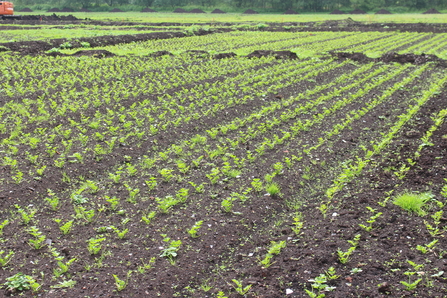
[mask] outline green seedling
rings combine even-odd
[[[48,190],[48,197],[47,197],[44,199],[50,206],[53,211],[55,211],[59,208],[60,204],[60,199],[56,196],[54,192],[49,189]]]
[[[33,226],[28,229],[28,233],[32,235],[35,238],[33,239],[29,239],[28,242],[30,246],[37,250],[38,249],[39,249],[46,245],[45,244],[46,236],[41,233],[37,227]]]
[[[221,202],[221,207],[223,208],[225,212],[229,213],[231,212],[233,207],[233,202],[237,199],[233,197],[230,197],[225,199]]]
[[[182,241],[180,240],[173,240],[168,247],[163,250],[160,256],[160,257],[164,257],[168,259],[168,260],[172,265],[175,264],[175,258],[176,258],[178,254],[177,253],[180,248],[181,244],[182,246]],[[164,241],[166,242],[170,240],[169,238],[165,238]]]
[[[54,269],[53,268],[53,273],[56,278],[58,278],[65,273],[68,272],[70,266],[75,260],[76,262],[76,258],[74,258],[65,263],[64,263],[60,261],[57,262],[59,267]]]
[[[198,185],[193,182],[188,182],[190,185],[194,187],[196,193],[203,193],[205,188],[206,183],[202,183],[199,185]]]
[[[51,288],[59,289],[62,288],[72,288],[76,285],[76,281],[75,281],[71,279],[69,280],[64,280],[55,285],[51,286]]]
[[[3,254],[6,252],[3,250],[1,250],[0,253],[0,268],[3,267],[5,267],[10,261],[14,255],[15,253],[12,251],[11,251],[6,255],[3,258]]]
[[[28,209],[28,212],[23,209],[18,205],[16,204],[15,206],[17,210],[18,213],[20,214],[22,222],[23,225],[27,225],[30,223],[37,211],[38,210],[32,209]]]
[[[115,227],[113,226],[110,227],[115,231],[115,232],[117,235],[119,239],[124,239],[129,230],[127,228],[121,231]]]
[[[235,289],[238,294],[243,295],[247,294],[250,289],[251,289],[252,285],[249,285],[245,287],[243,287],[242,282],[239,281],[235,279],[232,280],[234,284],[233,287]]]
[[[145,274],[146,270],[150,270],[153,266],[155,264],[156,258],[154,257],[152,257],[149,261],[148,263],[145,263],[143,259],[141,259],[142,265],[138,266],[137,271],[142,274]]]
[[[4,285],[8,291],[15,292],[20,292],[31,289],[34,292],[38,291],[41,286],[36,281],[33,277],[19,272],[19,273],[16,274],[10,277],[6,278],[7,281],[4,284]]]
[[[261,180],[262,179],[256,178],[255,177],[251,183],[252,186],[255,191],[260,192],[264,189],[263,184]]]
[[[156,216],[156,212],[154,211],[152,211],[147,214],[148,215],[143,215],[142,217],[142,221],[146,223],[146,224],[150,224],[151,220]]]
[[[92,238],[88,240],[87,241],[87,248],[90,254],[93,255],[97,254],[101,251],[102,247],[101,241],[102,242],[106,240],[106,238]]]
[[[3,234],[3,231],[5,227],[9,224],[9,220],[4,220],[0,225],[0,236],[4,235]]]
[[[264,259],[260,262],[263,267],[266,268],[270,267],[272,265],[271,260],[272,259],[274,255],[278,255],[281,251],[282,248],[286,247],[286,241],[274,242],[276,241],[271,241],[271,244],[269,249]]]
[[[357,247],[359,241],[361,236],[360,234],[357,234],[354,238],[353,240],[348,240],[348,243],[352,245],[351,246],[346,252],[344,252],[340,249],[337,250],[338,260],[339,258],[340,263],[344,264],[348,262],[350,257]]]
[[[87,224],[93,222],[95,214],[95,210],[94,209],[88,210],[86,210],[86,208],[82,206],[74,206],[75,214],[75,218],[78,219],[82,219],[86,222],[84,223]]]
[[[382,212],[379,212],[371,216],[369,220],[367,220],[367,222],[369,225],[360,224],[358,225],[364,229],[368,232],[372,230],[373,228],[373,223],[376,222],[377,218],[381,216],[382,214]],[[367,207],[369,211],[371,211],[373,213],[376,211],[373,208],[369,207]]]
[[[326,296],[323,292],[333,291],[336,287],[331,287],[327,285],[328,280],[338,279],[339,275],[336,275],[335,268],[331,267],[324,273],[326,274],[321,274],[313,279],[310,279],[307,281],[312,282],[312,290],[305,289],[305,291],[308,295],[309,297],[314,298],[321,298]]]
[[[62,235],[66,235],[70,233],[72,229],[73,223],[74,221],[72,220],[67,222],[66,223],[59,227],[61,231],[64,234]]]
[[[119,198],[114,197],[110,198],[111,197],[106,197],[106,201],[109,203],[110,207],[110,208],[112,211],[116,211],[120,202]]]
[[[115,282],[116,289],[118,292],[124,290],[127,286],[129,279],[131,275],[132,271],[128,271],[126,278],[126,280],[121,280],[117,275],[113,275]]]
[[[195,238],[200,237],[197,234],[198,231],[201,227],[203,223],[202,219],[201,221],[197,221],[193,226],[192,228],[187,231],[189,235],[193,238]]]
[[[267,183],[266,190],[269,195],[273,197],[280,194],[280,188],[278,184],[273,182],[268,184]]]
[[[301,213],[297,212],[294,217],[293,220],[293,225],[292,230],[298,237],[301,232],[301,230],[303,226],[302,215]]]
[[[416,248],[419,251],[423,254],[425,254],[432,250],[437,243],[439,241],[436,239],[431,242],[425,245],[417,245]]]

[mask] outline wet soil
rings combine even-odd
[[[107,249],[114,253],[106,258],[106,265],[87,269],[85,263],[97,264],[99,256],[91,256],[82,248],[71,245],[77,236],[94,237],[98,233],[89,225],[77,225],[74,233],[60,237],[59,227],[52,221],[53,212],[48,208],[42,207],[41,225],[46,227],[45,234],[52,235],[52,245],[60,250],[66,259],[77,256],[78,260],[70,268],[70,272],[75,272],[76,286],[64,292],[60,289],[50,289],[47,285],[38,295],[46,297],[215,297],[220,289],[227,288],[231,298],[244,297],[233,290],[230,281],[235,278],[252,287],[246,297],[274,298],[279,297],[307,297],[303,289],[311,289],[309,280],[321,274],[330,267],[335,267],[338,277],[327,284],[336,288],[336,292],[325,292],[327,297],[444,297],[447,288],[445,276],[432,277],[438,272],[447,270],[446,239],[440,236],[438,246],[425,256],[415,250],[416,245],[428,243],[432,239],[428,231],[415,228],[415,224],[431,219],[407,214],[391,203],[380,209],[383,221],[369,233],[357,225],[370,217],[367,207],[380,208],[377,204],[391,189],[421,191],[430,189],[438,195],[447,175],[445,160],[447,153],[447,121],[436,131],[431,140],[433,145],[424,147],[418,160],[402,180],[397,179],[390,168],[399,169],[417,148],[417,139],[430,128],[432,115],[447,105],[447,90],[443,90],[429,101],[416,116],[415,121],[407,123],[383,155],[375,157],[375,166],[368,166],[365,172],[336,196],[334,209],[324,218],[318,208],[323,193],[309,193],[300,210],[304,214],[305,227],[299,235],[294,234],[292,220],[280,220],[279,214],[296,212],[284,204],[285,198],[295,197],[306,181],[301,170],[305,165],[322,174],[315,179],[323,179],[330,163],[352,158],[350,148],[357,148],[365,131],[380,130],[384,117],[389,118],[391,109],[404,110],[405,105],[399,106],[413,91],[403,89],[392,96],[396,106],[384,106],[373,115],[337,135],[330,151],[320,150],[317,158],[311,156],[296,168],[289,169],[278,178],[284,188],[282,196],[266,196],[263,192],[254,196],[249,204],[237,206],[243,216],[217,212],[209,217],[204,208],[231,194],[232,188],[224,183],[216,187],[215,197],[196,194],[201,204],[193,210],[179,211],[179,219],[172,218],[166,223],[162,215],[147,228],[140,226],[132,230],[131,240],[117,239]],[[157,144],[166,147],[185,134],[193,135],[215,124],[249,112],[254,106],[298,93],[354,70],[355,66],[348,64],[341,69],[320,75],[311,80],[285,88],[263,98],[255,98],[224,113],[200,119],[193,125],[186,125],[173,130],[168,134],[153,137]],[[167,224],[173,226],[191,226],[201,217],[209,219],[206,223],[208,232],[198,238],[185,238],[185,231],[169,234],[174,239],[183,239],[184,245],[176,264],[172,265],[161,257],[144,275],[134,273],[128,287],[121,292],[115,291],[111,275],[116,274],[125,279],[126,270],[136,271],[141,261],[160,254],[160,249],[153,244]],[[35,204],[36,193],[67,188],[67,183],[60,181],[56,182],[47,178],[32,181],[25,187],[12,184],[0,191],[0,210],[5,210],[15,203]],[[118,162],[125,164],[124,156],[136,159],[148,152],[150,145],[139,148],[122,142],[113,154],[101,161],[93,162],[87,167],[74,163],[69,165],[70,169],[86,179],[95,179]],[[336,52],[331,54],[340,60],[348,59],[358,62],[404,63],[417,65],[433,62],[443,65],[444,61],[433,55],[421,55],[388,53],[375,60],[360,53]],[[22,262],[29,263],[50,277],[56,264],[33,263],[43,255],[45,249],[35,250],[29,248],[25,239],[6,243],[5,248],[20,251],[10,265]],[[123,43],[158,38],[184,37],[178,32],[165,32],[168,34],[110,36],[78,40],[89,42],[92,46]],[[250,174],[254,177],[271,163],[302,149],[299,145],[289,144],[277,150],[266,151],[265,163],[251,165]],[[422,272],[427,278],[416,290],[407,290],[400,282],[408,280],[403,272],[413,269],[407,260],[426,265]],[[25,54],[40,53],[67,41],[63,39],[49,42],[11,43],[7,47]],[[255,260],[264,258],[271,241],[287,241],[287,245],[275,259],[273,265],[265,269]],[[359,245],[347,264],[341,264],[337,257],[337,249],[347,250],[349,241],[357,234],[361,234]],[[297,59],[296,54],[288,51],[255,51],[246,57],[254,59],[271,56],[281,59]],[[23,229],[16,220],[4,230],[4,239],[16,239],[15,231]],[[72,56],[90,55],[100,58],[114,55],[106,51],[82,50]],[[318,141],[319,130],[304,131],[300,139]],[[375,90],[352,105],[361,105],[381,90]],[[64,205],[58,214],[68,217],[73,214],[73,210]],[[235,53],[221,53],[213,57],[217,59],[231,59]],[[197,50],[186,53],[193,56],[210,56],[208,52]],[[109,208],[97,219],[100,224],[104,217],[114,217]],[[148,99],[142,96],[128,99],[130,105]],[[172,55],[169,51],[160,51],[149,55],[155,57]],[[240,150],[248,150],[253,143],[248,142],[240,145]],[[208,163],[217,162],[206,156],[200,168]],[[1,166],[0,174],[7,176],[7,166]],[[117,196],[126,198],[127,192],[117,190]],[[0,295],[16,295],[2,288]],[[123,209],[134,207],[123,200]],[[214,78],[205,83],[218,82],[224,78]],[[116,215],[116,226],[124,219]],[[425,73],[418,79],[421,83],[427,78]],[[316,110],[308,115],[310,119],[317,114]],[[39,94],[30,94],[31,99],[38,98]],[[99,203],[104,198],[93,196]],[[162,183],[167,190],[171,183]],[[278,222],[273,224],[274,216],[278,216]],[[82,117],[94,117],[92,112]],[[210,290],[204,291],[206,285],[211,285]],[[56,119],[58,123],[68,120]],[[156,198],[150,197],[148,204]]]

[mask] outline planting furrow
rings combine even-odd
[[[365,157],[349,165],[342,174],[341,174],[333,181],[333,185],[325,191],[328,199],[327,204],[329,204],[336,193],[342,189],[346,184],[360,174],[364,167],[370,162],[372,157],[380,153],[383,148],[386,148],[403,126],[416,114],[423,104],[424,104],[429,100],[433,93],[438,92],[443,86],[443,85],[447,80],[447,78],[439,78],[438,74],[433,75],[438,79],[431,84],[430,89],[424,91],[422,97],[415,100],[416,104],[408,109],[405,113],[400,116],[398,121],[381,140],[377,141],[373,146],[373,150],[368,150],[365,155]]]

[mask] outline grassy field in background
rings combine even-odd
[[[362,15],[352,15],[348,14],[342,15],[332,15],[327,13],[290,15],[276,14],[263,14],[247,15],[239,13],[215,14],[208,13],[204,14],[185,14],[161,12],[153,13],[129,12],[118,13],[102,12],[89,12],[91,13],[78,12],[74,13],[57,13],[57,15],[68,15],[70,14],[82,19],[86,18],[103,21],[146,22],[197,23],[224,22],[307,22],[333,20],[338,20],[350,18],[356,21],[367,22],[375,22],[384,23],[388,22],[405,23],[440,23],[447,22],[447,15],[443,14],[428,14],[414,13],[383,15],[368,14]],[[16,13],[23,15],[33,15],[37,14],[48,15],[54,14],[41,11],[37,11],[30,13]]]

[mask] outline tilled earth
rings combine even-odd
[[[243,216],[216,212],[206,224],[208,231],[198,238],[185,238],[185,231],[179,229],[169,235],[173,239],[183,239],[185,248],[173,266],[160,257],[146,274],[133,274],[127,289],[116,293],[111,274],[117,274],[123,279],[126,273],[122,268],[136,271],[141,262],[159,254],[161,250],[150,242],[166,229],[165,225],[191,226],[205,212],[203,206],[213,205],[216,198],[201,196],[201,205],[190,211],[195,216],[186,224],[174,219],[164,220],[163,215],[146,228],[131,231],[135,238],[118,240],[108,248],[113,253],[107,257],[107,266],[87,269],[85,264],[98,262],[97,257],[89,255],[84,248],[70,246],[76,235],[97,235],[90,226],[76,225],[76,232],[59,238],[53,237],[52,244],[60,248],[66,258],[76,257],[80,259],[70,267],[70,272],[76,272],[76,287],[64,290],[46,287],[41,292],[24,296],[62,297],[216,297],[219,290],[227,289],[228,297],[244,297],[233,290],[233,279],[243,281],[244,286],[252,285],[246,297],[308,297],[304,289],[312,290],[310,281],[333,266],[338,276],[327,283],[337,289],[333,292],[325,291],[326,297],[446,297],[447,279],[440,271],[447,272],[446,239],[441,235],[435,248],[423,255],[414,247],[430,242],[433,238],[424,227],[424,221],[430,219],[410,214],[389,202],[372,231],[367,232],[358,225],[370,216],[367,207],[378,209],[378,203],[393,192],[430,190],[440,202],[446,200],[439,195],[447,177],[447,121],[433,133],[430,145],[423,148],[420,157],[401,180],[393,174],[417,149],[420,144],[419,140],[432,124],[431,116],[447,105],[447,88],[429,100],[380,156],[376,156],[360,175],[335,196],[332,208],[324,217],[319,209],[324,192],[308,192],[309,196],[301,198],[304,227],[298,236],[292,230],[292,222],[280,220],[282,214],[295,212],[285,203],[287,198],[294,197],[318,186],[316,181],[325,181],[325,165],[306,161],[317,173],[313,173],[310,180],[303,178],[304,163],[278,177],[280,185],[284,185],[281,196],[268,196],[259,192],[249,203],[236,208]],[[329,164],[353,157],[350,152],[364,136],[365,128],[376,129],[390,113],[385,106],[365,119],[362,124],[341,132],[328,151],[320,151],[317,156]],[[35,204],[35,193],[63,189],[69,185],[56,183],[56,179],[41,179],[26,186],[8,185],[0,191],[0,208],[5,211],[15,204]],[[400,30],[404,27],[415,32],[447,32],[443,25],[407,24],[367,24],[346,25],[335,21],[306,27],[308,31],[353,31]],[[360,53],[333,53],[340,60],[349,59],[363,63],[377,62],[386,63],[397,62],[418,65],[433,61],[444,67],[445,62],[434,56],[390,53],[378,59],[371,59]],[[7,243],[2,249],[20,251],[8,266],[37,261],[47,252],[29,249],[26,239],[15,239],[15,231],[23,228],[16,221],[4,229],[3,238],[16,240]],[[110,157],[87,167],[70,164],[70,169],[87,179],[94,179],[91,173],[101,173],[118,162],[124,162],[123,156],[137,158],[146,152],[123,144]],[[111,36],[77,39],[79,43],[85,41],[93,47],[138,41],[186,36],[181,32],[163,32],[137,35]],[[40,54],[68,40],[64,39],[47,42],[28,42],[1,44],[11,50],[26,54]],[[272,266],[264,269],[258,262],[265,254],[270,241],[287,241],[287,245],[274,260]],[[424,279],[416,289],[407,290],[401,282],[409,279],[404,273],[412,268],[408,261],[426,265],[417,272]],[[159,146],[167,146],[184,134],[197,134],[197,127],[191,125],[156,138]],[[286,88],[264,100],[286,97],[329,79],[322,76],[302,85]],[[337,256],[337,248],[346,251],[355,234],[361,236],[358,246],[347,264],[341,264]],[[40,221],[46,228],[45,235],[60,235],[49,208],[42,207],[41,212],[48,217]],[[275,160],[300,149],[291,144],[283,148],[267,151],[262,160]],[[271,54],[280,59],[296,59],[293,53],[286,51],[277,52],[259,50],[247,56],[253,60]],[[196,122],[205,127],[244,111],[242,106],[240,111],[229,111],[235,114],[204,118]],[[51,269],[54,264],[33,263],[39,272],[46,272],[46,279],[51,279]],[[113,56],[109,51],[78,51],[72,55]],[[410,90],[402,90],[392,97],[399,109],[399,99],[411,95]],[[224,185],[215,191],[217,198],[222,198],[232,191]],[[73,212],[67,205],[57,212],[61,218],[70,217]],[[319,137],[318,131],[305,131],[303,138],[314,140]],[[353,71],[352,66],[348,65],[330,75],[335,76]],[[264,164],[256,164],[249,171],[254,177]],[[235,53],[221,53],[216,59],[233,57]],[[151,54],[157,58],[171,53],[164,51]],[[18,294],[3,289],[0,295],[10,296]],[[8,166],[1,166],[0,174],[9,172]],[[445,230],[447,218],[441,219],[441,229]],[[31,25],[35,20],[13,21]],[[0,282],[11,274],[4,270]],[[59,23],[66,20],[47,20],[41,21]],[[241,150],[249,149],[252,144],[246,143]],[[124,203],[123,208],[132,208],[132,204]],[[110,216],[111,210],[106,210],[104,217]],[[169,189],[172,185],[165,183],[162,187]],[[208,53],[192,52],[191,54],[203,55]],[[213,161],[207,156],[204,163]],[[280,25],[270,29],[279,31]],[[246,105],[260,104],[254,101]]]

